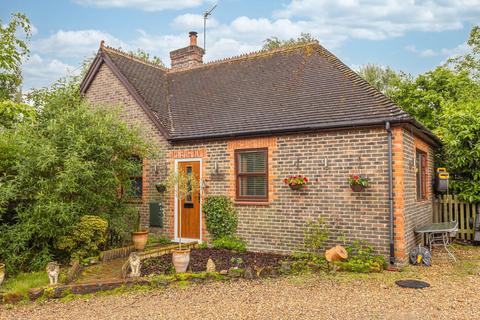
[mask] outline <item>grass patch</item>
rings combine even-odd
[[[32,288],[36,288],[45,286],[49,284],[48,275],[44,272],[34,272],[32,273],[21,273],[13,278],[8,279],[2,287],[2,291],[9,293],[18,293],[26,296],[28,290]]]
[[[167,245],[172,243],[171,240],[164,236],[160,236],[150,235],[149,234],[147,242],[147,246],[162,246]]]

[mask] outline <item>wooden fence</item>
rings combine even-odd
[[[457,235],[457,239],[468,240],[473,240],[474,234],[474,229],[473,227],[475,220],[477,210],[477,206],[476,204],[464,202],[451,195],[443,195],[443,196],[435,198],[433,208],[433,221],[437,222],[458,221],[459,227]]]

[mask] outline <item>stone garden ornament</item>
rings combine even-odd
[[[210,257],[207,262],[206,268],[206,272],[210,273],[215,272],[216,272],[216,266],[214,262]]]
[[[131,253],[130,254],[128,260],[130,267],[131,270],[130,277],[140,277],[141,264],[141,260],[140,257],[137,252],[133,252]]]
[[[47,264],[46,271],[48,275],[49,281],[51,286],[59,284],[58,283],[58,279],[60,271],[60,267],[58,263],[54,261]]]
[[[0,286],[1,286],[4,280],[5,276],[5,264],[1,263],[0,264]]]

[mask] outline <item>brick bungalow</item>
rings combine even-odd
[[[173,239],[177,238],[177,207],[182,205],[182,235],[187,238],[202,240],[208,239],[200,202],[208,195],[227,195],[234,201],[239,217],[238,235],[246,240],[251,250],[291,253],[302,241],[305,221],[322,216],[330,226],[331,233],[328,245],[338,243],[338,237],[366,240],[393,262],[403,262],[418,239],[414,236],[413,228],[432,221],[432,184],[434,148],[440,143],[433,134],[371,86],[331,53],[316,42],[269,51],[262,51],[203,64],[202,59],[204,51],[197,44],[197,34],[191,31],[189,46],[170,52],[171,68],[162,67],[101,44],[97,55],[81,85],[81,91],[90,103],[121,106],[124,121],[142,126],[145,135],[163,151],[163,158],[143,160],[143,176],[137,177],[138,195],[137,204],[142,216],[142,223],[152,232],[164,234]],[[184,170],[195,173],[201,179],[203,187],[199,193],[180,203],[171,195],[161,195],[156,190],[154,184],[163,180],[170,170]],[[282,182],[285,177],[298,174],[306,175],[311,180],[306,190],[295,192]],[[353,192],[346,181],[350,174],[366,175],[371,182],[364,192]],[[159,221],[158,202],[164,207]]]

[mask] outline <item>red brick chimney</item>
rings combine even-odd
[[[172,69],[181,68],[188,68],[197,65],[203,64],[203,60],[204,50],[197,45],[197,32],[191,31],[193,32],[189,32],[190,44],[189,46],[179,49],[170,52],[171,64]]]

